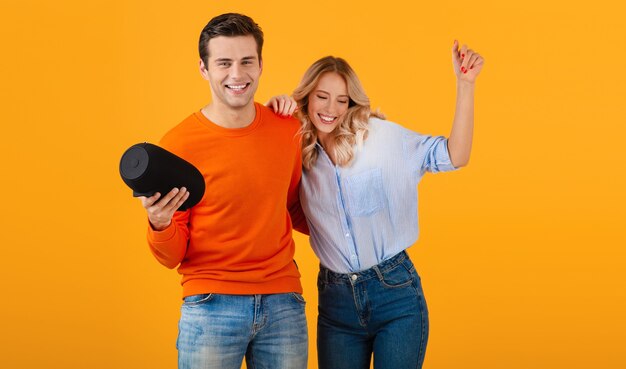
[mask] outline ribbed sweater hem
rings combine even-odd
[[[302,293],[302,288],[299,277],[284,277],[283,278],[275,279],[265,282],[254,282],[228,281],[208,279],[191,279],[183,282],[183,297],[201,294],[212,293],[241,295],[266,294],[289,293],[291,292]]]

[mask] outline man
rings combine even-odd
[[[141,200],[149,219],[148,242],[153,255],[166,267],[173,268],[180,264],[178,271],[182,275],[183,301],[177,344],[179,355],[179,368],[240,368],[244,357],[249,368],[295,369],[306,368],[308,341],[300,275],[293,259],[292,223],[307,229],[298,201],[298,189],[301,173],[301,154],[297,132],[300,124],[294,119],[279,117],[265,107],[253,101],[262,69],[263,34],[257,24],[247,16],[236,14],[223,14],[212,19],[202,31],[199,44],[201,75],[209,82],[213,101],[168,132],[161,141],[161,146],[194,164],[202,173],[206,182],[206,192],[199,204],[186,211],[176,211],[189,196],[185,188],[175,189],[161,198],[161,193]]]

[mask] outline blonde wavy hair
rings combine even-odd
[[[308,116],[308,106],[309,96],[315,89],[322,74],[332,72],[339,74],[346,82],[349,99],[348,111],[339,118],[339,124],[331,133],[334,140],[333,156],[339,166],[348,166],[354,158],[354,146],[360,148],[368,135],[368,121],[370,116],[375,116],[384,119],[384,115],[378,111],[372,112],[370,108],[370,102],[355,72],[344,59],[331,56],[326,56],[313,63],[305,73],[300,83],[293,93],[293,97],[298,104],[300,110],[296,113],[302,124],[300,131],[302,138],[302,158],[304,167],[309,170],[317,159],[317,151],[315,147],[318,137],[317,130]]]

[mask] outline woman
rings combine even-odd
[[[428,314],[419,276],[405,250],[417,240],[418,232],[416,186],[425,172],[449,171],[468,164],[473,132],[473,108],[474,84],[484,62],[480,55],[455,41],[452,51],[454,71],[457,77],[457,94],[456,111],[450,138],[420,135],[384,119],[380,114],[371,112],[368,98],[355,73],[344,59],[330,57],[321,58],[309,68],[293,95],[294,101],[285,96],[274,98],[268,103],[278,113],[289,116],[298,107],[298,117],[302,123],[302,152],[304,169],[300,194],[303,209],[308,221],[311,245],[321,262],[318,280],[319,304],[318,327],[318,360],[320,369],[368,369],[373,353],[375,369],[422,368],[428,334]]]

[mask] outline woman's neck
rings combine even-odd
[[[318,141],[323,148],[325,152],[330,159],[334,165],[336,165],[334,145],[335,145],[333,137],[328,133],[324,133],[326,134],[318,134]]]

